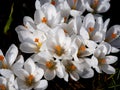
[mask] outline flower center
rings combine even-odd
[[[117,37],[117,34],[116,33],[112,33],[111,36],[113,39]]]
[[[106,38],[105,41],[107,42],[111,41],[111,40],[116,38],[117,36],[117,34],[116,33],[112,33],[111,36]]]
[[[55,0],[52,0],[51,3],[53,5],[57,4],[56,3]]]
[[[58,56],[62,56],[60,55],[64,54],[64,50],[60,45],[56,45],[58,46],[55,46],[55,52]]]
[[[68,65],[64,66],[66,67],[66,71],[70,73],[76,70],[76,66],[70,62],[69,61]]]
[[[99,0],[93,0],[93,2],[91,6],[93,9],[96,9],[99,3]]]
[[[47,18],[45,17],[43,17],[41,21],[43,22],[41,23],[47,23]]]
[[[106,62],[106,60],[104,59],[99,59],[98,63],[99,61],[99,64],[105,64]]]
[[[3,69],[7,69],[8,67],[4,62],[4,56],[0,55],[0,63],[2,66],[0,68]]]
[[[0,90],[7,90],[5,86],[6,85],[0,84]]]
[[[85,45],[81,45],[78,50],[77,57],[80,57],[82,52],[84,52],[86,49]]]
[[[34,42],[36,42],[37,46],[38,51],[41,47],[42,45],[42,44],[38,38],[35,38]]]
[[[27,86],[32,86],[34,83],[34,77],[31,73],[26,79],[26,82],[25,82]]]
[[[72,9],[75,10],[76,8],[76,4],[77,0],[73,0],[73,4]]]
[[[52,60],[46,62],[46,66],[49,70],[53,70],[56,69],[56,62],[55,62]]]
[[[90,34],[92,32],[96,29],[94,27],[89,27],[88,29]]]

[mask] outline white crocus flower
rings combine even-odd
[[[94,71],[90,68],[88,64],[84,62],[80,63],[79,61],[65,60],[62,60],[62,62],[64,66],[64,80],[68,82],[68,80],[69,74],[70,76],[73,80],[77,81],[81,78],[79,77],[85,78],[89,78],[93,76],[94,75]]]
[[[65,0],[36,0],[35,5],[36,8],[41,8],[39,7],[45,4],[45,3],[49,3],[55,6],[56,6]]]
[[[32,18],[28,16],[25,16],[23,19],[23,25],[20,25],[15,28],[16,31],[18,32],[19,31],[23,31],[21,30],[25,31],[26,30],[32,32],[36,30],[36,27]]]
[[[14,71],[16,68],[20,68],[21,66],[22,65],[19,65],[24,63],[22,55],[21,57],[20,55],[17,59],[18,52],[18,48],[13,44],[9,47],[8,52],[7,50],[5,57],[3,54],[1,50],[0,51],[0,74],[3,75],[7,77],[10,77],[13,73],[14,75]]]
[[[1,76],[0,77],[0,90],[18,90],[17,84],[15,79],[14,76],[15,75],[12,75],[8,78]]]
[[[74,17],[78,16],[78,15],[83,13],[85,11],[85,7],[83,5],[83,1],[81,0],[66,0],[69,5],[69,6],[71,9],[70,14]]]
[[[72,19],[71,21],[70,21],[67,23],[62,23],[58,26],[60,27],[64,30],[65,34],[69,36],[72,36],[74,32],[73,28],[74,24]]]
[[[64,30],[60,29],[57,29],[56,33],[55,31],[55,35],[53,35],[54,37],[49,38],[46,43],[48,51],[52,56],[53,54],[53,58],[54,57],[57,59],[70,58],[71,56],[71,47],[70,49],[71,45],[71,38],[66,36]]]
[[[18,70],[17,68],[15,73],[17,77],[17,82],[20,89],[21,90],[31,90],[33,88],[36,90],[43,90],[47,88],[48,84],[46,80],[41,80],[42,76],[43,78],[44,73],[43,69],[37,67],[31,58],[30,58],[25,61],[27,62],[25,62],[23,67],[19,69]]]
[[[19,39],[21,42],[20,47],[21,51],[25,52],[26,53],[36,53],[42,50],[44,49],[42,48],[46,49],[44,48],[45,44],[44,46],[45,43],[44,43],[46,39],[46,37],[44,33],[45,32],[42,32],[38,30],[34,31],[33,33],[26,31],[19,31],[18,34]]]
[[[115,73],[115,69],[110,65],[108,64],[112,64],[116,62],[118,58],[116,56],[108,55],[109,54],[111,50],[109,49],[111,49],[109,44],[108,44],[104,42],[105,43],[100,44],[96,50],[95,51],[92,57],[90,62],[89,62],[92,66],[92,67],[96,69],[97,72],[101,73],[101,71],[103,71],[108,74],[114,74]]]
[[[47,52],[41,52],[35,56],[34,60],[40,64],[39,66],[44,69],[44,73],[45,71],[44,75],[45,79],[50,80],[54,79],[56,75],[60,78],[63,78],[64,74],[62,68],[63,66],[59,60],[54,60],[54,58]]]
[[[120,43],[119,45],[120,41],[120,25],[115,25],[111,27],[107,32],[105,38],[105,42],[108,42],[112,47],[112,51],[110,52],[119,52],[119,49],[117,48],[120,48]]]
[[[92,54],[93,54],[94,50],[92,47],[92,49],[88,47],[86,47],[86,45],[83,40],[85,40],[80,37],[76,37],[73,42],[72,46],[73,48],[72,49],[72,53],[74,53],[73,56],[75,61],[79,61],[79,58],[83,58]],[[97,46],[93,44],[95,47],[94,48]]]
[[[98,13],[103,13],[107,11],[108,11],[108,10],[110,7],[110,2],[109,4],[110,0],[83,0],[83,3],[87,10],[88,11]]]
[[[81,72],[82,70],[81,68],[81,71],[79,71],[79,69],[80,65],[78,64],[79,63],[71,60],[62,60],[62,62],[64,66],[64,80],[68,82],[68,80],[69,74],[70,76],[73,80],[78,81],[80,77],[79,76],[79,72]]]
[[[96,42],[102,42],[104,37],[106,37],[104,35],[106,32],[109,21],[109,19],[107,19],[103,24],[103,20],[102,17],[98,16],[96,16],[96,17],[89,13],[89,14],[86,15],[83,20],[83,25],[85,29],[85,32],[86,30],[88,34],[86,34],[86,36],[84,36],[84,34],[82,32],[80,33],[83,37],[88,37],[85,39],[89,39],[92,40]]]
[[[54,5],[52,5],[48,3],[47,3],[42,6],[40,7],[42,8],[37,8],[34,15],[34,21],[38,28],[40,24],[46,24],[48,28],[49,27],[52,28],[59,24],[61,21],[62,20],[60,12],[57,12],[57,11]]]

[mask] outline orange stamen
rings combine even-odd
[[[76,66],[72,64],[70,68],[72,71],[76,70]]]
[[[117,36],[117,34],[113,33],[112,33],[111,37],[114,38],[118,37]]]
[[[64,32],[67,33],[68,33],[67,30],[64,29]]]
[[[78,1],[77,0],[73,0],[74,4]]]
[[[46,61],[46,65],[49,69],[50,68],[54,65],[49,61],[47,63]]]
[[[0,61],[3,61],[4,60],[4,56],[0,55]]]
[[[34,80],[34,77],[31,73],[26,79],[26,83],[29,87],[30,86],[33,84]]]
[[[6,90],[6,89],[5,85],[1,84],[0,86],[0,90]]]
[[[55,46],[55,53],[59,56],[60,56],[64,53],[64,49],[61,49],[63,48],[59,45]]]
[[[104,59],[102,59],[100,60],[99,61],[100,64],[105,64],[106,62],[106,60]]]
[[[47,21],[46,17],[43,17],[42,19],[42,23],[47,23]]]
[[[39,42],[39,39],[37,38],[35,38],[34,42]]]
[[[55,0],[52,0],[51,3],[53,5],[57,4],[56,3]]]
[[[93,32],[95,29],[93,27],[89,27],[89,32]]]
[[[81,51],[85,51],[86,49],[86,48],[83,44],[80,48]]]

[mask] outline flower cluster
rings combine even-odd
[[[23,19],[23,25],[20,25],[15,29],[18,35],[20,42],[20,50],[25,53],[31,53],[32,55],[26,61],[22,55],[18,55],[18,49],[13,43],[10,47],[4,56],[0,49],[0,90],[29,90],[33,89],[38,90],[43,90],[47,88],[48,84],[47,80],[53,80],[56,76],[63,79],[67,82],[69,81],[69,77],[76,81],[82,78],[90,78],[94,76],[94,71],[100,73],[104,72],[107,74],[115,74],[115,69],[110,65],[114,63],[119,59],[115,56],[111,55],[111,53],[115,53],[119,52],[120,44],[120,25],[115,25],[108,29],[108,26],[110,19],[105,20],[104,22],[102,17],[99,13],[103,13],[107,11],[110,7],[109,0],[36,0],[35,4],[35,8],[34,19],[26,15]],[[83,12],[88,12],[88,14],[84,15]]]

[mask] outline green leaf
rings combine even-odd
[[[8,19],[6,24],[4,28],[4,33],[7,34],[7,33],[10,28],[10,26],[13,20],[12,18],[13,10],[14,2],[11,7],[11,11]]]

